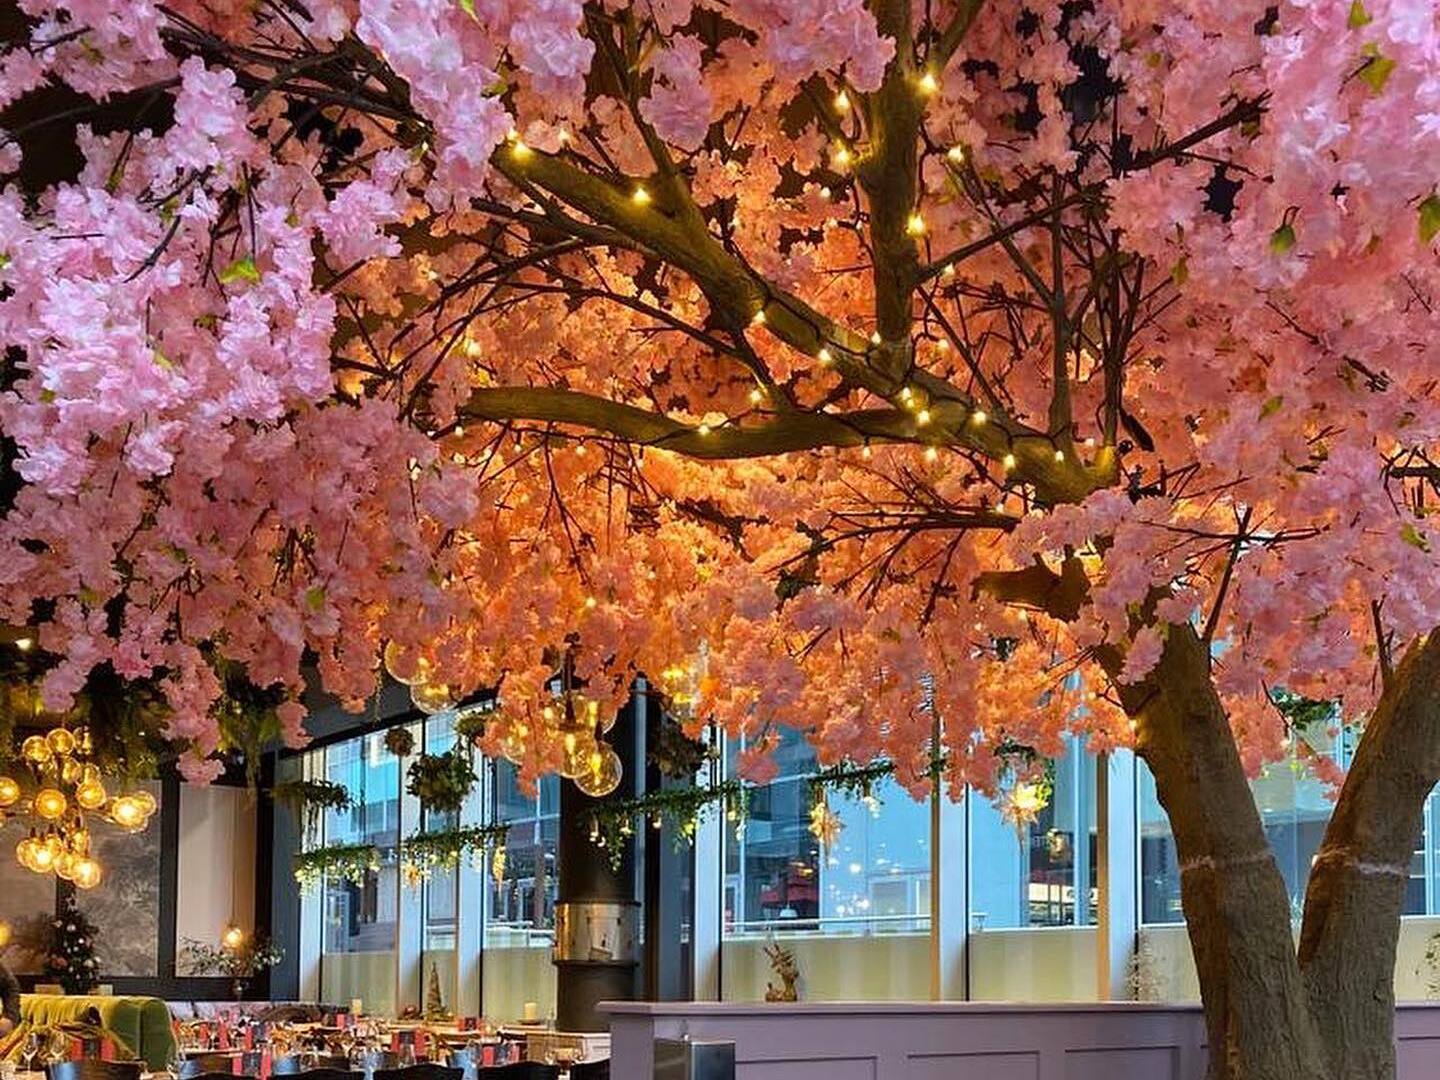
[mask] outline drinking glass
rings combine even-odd
[[[39,1054],[42,1044],[40,1033],[32,1029],[26,1037],[22,1052],[25,1063],[26,1072],[33,1072],[34,1059]]]

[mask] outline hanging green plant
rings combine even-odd
[[[408,726],[403,725],[389,728],[384,737],[384,746],[391,753],[398,757],[407,757],[413,752],[415,745],[415,736]]]
[[[468,705],[458,710],[453,718],[453,729],[457,739],[465,743],[472,743],[483,736],[489,715],[494,711],[493,701]]]
[[[426,878],[437,869],[452,869],[460,864],[464,856],[481,854],[505,843],[510,829],[509,822],[485,826],[470,826],[451,829],[418,832],[405,839],[402,848],[402,858],[408,870],[407,879],[416,883]]]
[[[472,759],[468,752],[457,747],[442,754],[421,754],[411,764],[407,772],[407,791],[419,799],[427,810],[440,813],[454,813],[460,811],[476,780]]]
[[[372,844],[332,844],[299,854],[294,858],[294,877],[304,891],[308,891],[327,876],[359,885],[363,882],[367,873],[379,869],[380,857],[378,848]]]
[[[286,806],[301,824],[307,844],[319,835],[320,822],[324,811],[343,811],[352,805],[351,795],[345,786],[331,781],[311,780],[278,781],[271,789],[271,795],[277,805]]]

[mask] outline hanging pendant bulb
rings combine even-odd
[[[18,783],[10,777],[0,777],[0,807],[8,807],[13,805],[20,799],[21,791]]]
[[[26,761],[36,765],[42,765],[50,761],[53,755],[45,736],[33,735],[26,738],[22,744],[21,752]]]
[[[74,734],[65,727],[57,727],[49,732],[46,737],[46,741],[51,751],[56,755],[64,756],[72,754],[76,748],[76,740]]]
[[[434,715],[454,708],[460,696],[454,689],[443,683],[427,683],[412,684],[410,697],[415,707],[427,715]]]
[[[75,797],[80,807],[86,810],[96,810],[103,806],[107,800],[108,794],[102,783],[97,780],[84,780],[76,790]]]
[[[428,681],[433,668],[430,662],[416,647],[403,645],[395,640],[390,640],[385,647],[383,657],[386,670],[396,681],[409,686],[415,686]]]
[[[591,755],[598,749],[595,737],[584,732],[568,731],[561,736],[563,757],[557,771],[562,778],[573,780],[578,779],[590,766]]]
[[[69,803],[62,791],[55,788],[45,788],[37,793],[34,800],[34,810],[41,817],[47,820],[56,820],[64,814]]]
[[[139,806],[145,818],[150,817],[157,809],[157,801],[149,790],[142,788],[133,792],[131,796]]]
[[[95,887],[100,884],[103,876],[100,864],[92,858],[87,856],[75,860],[71,868],[71,879],[77,888],[87,890]]]
[[[597,748],[588,755],[585,769],[574,781],[580,791],[593,798],[602,798],[612,793],[619,787],[623,774],[623,768],[618,754],[606,744],[597,744]]]

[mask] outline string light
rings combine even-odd
[[[591,610],[595,609],[598,604],[597,598],[592,595],[586,597],[584,604],[585,608]]]
[[[942,276],[945,278],[953,278],[957,272],[953,262],[945,265],[942,270]]]
[[[1084,445],[1086,448],[1093,449],[1096,445],[1096,441],[1094,437],[1087,437],[1084,441]]]
[[[754,313],[751,319],[751,325],[757,327],[765,325],[767,320],[764,309],[762,308]]]
[[[931,414],[929,410],[921,408],[916,416],[916,421],[918,426],[925,426],[929,424],[931,419]]]
[[[759,405],[762,401],[764,396],[762,391],[758,387],[751,390],[749,395],[749,399],[752,404]]]
[[[852,156],[850,150],[842,144],[836,150],[833,156],[833,160],[837,167],[844,169],[848,168],[852,160]]]
[[[710,426],[706,423],[702,423],[697,426],[696,431],[701,436],[708,436],[711,432]]]
[[[512,156],[518,160],[526,160],[531,154],[531,149],[525,142],[517,137],[513,142],[511,150]]]
[[[923,236],[926,230],[926,225],[923,217],[918,211],[911,214],[907,220],[906,229],[907,234],[913,237]]]
[[[1057,449],[1054,454],[1054,460],[1058,463],[1063,463],[1065,459],[1064,451]]]
[[[870,338],[870,343],[875,346],[881,345],[883,340],[878,330],[873,332]]]
[[[34,647],[34,639],[27,636],[16,639],[14,643],[16,648],[21,652],[28,652]]]
[[[1006,453],[1002,460],[1002,466],[1007,473],[1012,471],[1016,468],[1017,462],[1015,455],[1012,453]]]
[[[951,162],[959,164],[964,162],[966,155],[966,151],[962,145],[957,144],[950,147],[946,155]]]
[[[971,416],[971,422],[977,426],[987,423],[988,417],[985,411],[981,409],[977,409]]]
[[[833,363],[833,357],[829,349],[825,347],[821,347],[817,355],[818,362],[823,366],[828,366]]]
[[[557,137],[558,141],[563,145],[569,144],[571,137],[567,129],[561,128],[558,132]]]
[[[927,70],[921,77],[918,82],[918,87],[921,93],[926,96],[930,96],[936,93],[939,89],[939,84],[933,72]]]
[[[632,194],[632,201],[636,204],[642,206],[650,205],[651,200],[651,196],[645,187],[637,185]]]
[[[942,353],[948,352],[950,348],[949,340],[945,338],[940,338],[936,344],[936,350]]]
[[[925,451],[925,460],[928,462],[935,462],[938,458],[938,450],[932,446]]]
[[[868,443],[862,447],[862,459],[869,460],[872,456],[872,450]]]
[[[835,95],[834,102],[835,109],[840,113],[848,112],[851,106],[850,100],[846,91],[842,89]]]

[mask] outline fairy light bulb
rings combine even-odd
[[[221,941],[223,947],[233,952],[239,950],[245,941],[246,935],[244,930],[238,925],[232,923],[226,926],[222,934]]]
[[[853,157],[849,148],[843,145],[838,146],[833,155],[832,160],[837,167],[843,170],[849,167],[852,162]]]
[[[751,319],[751,325],[755,327],[765,326],[767,319],[763,308],[754,313]]]
[[[976,426],[983,426],[988,420],[988,416],[983,409],[977,409],[971,416],[971,422]]]
[[[1063,463],[1065,460],[1065,454],[1063,450],[1057,449],[1054,453],[1054,460],[1058,463]]]
[[[648,206],[652,200],[651,196],[645,187],[637,185],[634,190],[631,197],[633,202],[638,206]]]
[[[47,842],[37,840],[33,842],[30,868],[39,873],[49,873],[53,871],[54,865],[58,852],[52,849]]]
[[[16,648],[23,653],[29,652],[34,646],[34,639],[29,636],[17,638],[14,643]]]
[[[8,807],[13,805],[19,800],[21,793],[20,785],[13,779],[9,777],[0,777],[0,807]]]
[[[49,732],[46,737],[46,741],[53,753],[57,755],[67,755],[73,753],[76,747],[76,741],[74,735],[68,728],[58,727]]]
[[[918,211],[911,214],[907,220],[906,227],[907,234],[913,237],[918,237],[924,235],[926,231],[926,225],[923,217]]]
[[[942,277],[948,279],[954,277],[957,271],[953,262],[945,265],[942,270]]]
[[[938,460],[938,450],[932,446],[927,448],[924,455],[926,461],[932,463]]]
[[[1006,472],[1011,472],[1016,468],[1017,462],[1015,455],[1012,453],[1006,453],[1002,460],[1002,465]]]
[[[427,682],[411,686],[410,694],[412,702],[416,708],[427,715],[433,715],[451,710],[458,702],[460,694],[452,687],[442,682]]]
[[[700,436],[708,436],[711,432],[710,424],[702,423],[697,426],[696,431]]]
[[[762,401],[764,396],[762,392],[759,388],[753,388],[749,394],[749,400],[754,405],[759,405]]]
[[[47,763],[53,756],[51,749],[45,737],[38,735],[33,735],[26,738],[22,744],[22,755],[27,761],[37,765]]]
[[[931,414],[928,409],[922,408],[916,413],[916,421],[918,426],[925,426],[929,424],[931,420]]]
[[[825,366],[830,366],[833,362],[833,355],[827,347],[821,347],[817,354],[817,359],[820,365]]]
[[[921,94],[928,97],[934,95],[939,89],[939,83],[932,71],[926,71],[920,78],[917,85]]]
[[[511,153],[513,158],[521,161],[526,160],[531,156],[532,152],[531,148],[522,140],[517,137],[513,141],[511,147]]]
[[[837,112],[843,113],[848,112],[851,107],[851,102],[846,91],[842,89],[834,96],[834,106]]]
[[[959,164],[963,163],[966,157],[966,152],[963,146],[959,144],[955,144],[949,148],[946,154],[947,159],[952,163]]]
[[[862,459],[869,460],[872,458],[873,454],[871,447],[867,444],[862,449]]]
[[[64,814],[69,803],[64,793],[55,788],[44,788],[36,794],[34,802],[34,810],[41,817],[47,820],[56,820]]]

